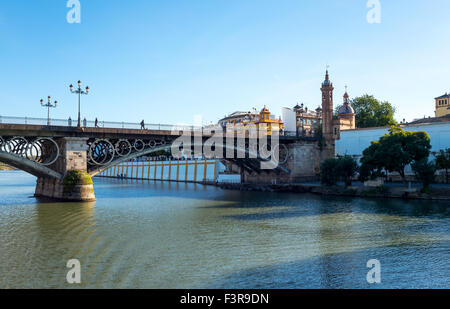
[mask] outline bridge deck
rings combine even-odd
[[[116,128],[95,128],[89,127],[83,128],[64,126],[31,125],[26,124],[0,124],[0,136],[30,136],[53,137],[79,137],[102,138],[142,138],[150,136],[178,136],[180,135],[179,131],[174,132],[167,130],[147,130]]]
[[[77,137],[100,138],[139,138],[144,139],[153,136],[159,137],[166,136],[166,137],[173,136],[173,137],[180,136],[182,133],[181,129],[172,131],[168,130],[149,130],[117,128],[102,128],[88,127],[82,128],[66,126],[28,125],[30,124],[0,124],[0,136],[6,137],[7,136],[58,137]],[[285,136],[281,135],[280,140],[289,143],[297,140],[312,141],[316,141],[316,138],[312,137],[307,137]],[[213,135],[209,133],[202,133],[203,137],[207,138]]]

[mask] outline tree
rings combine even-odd
[[[366,174],[365,176],[375,173],[379,173],[383,170],[390,172],[395,172],[399,173],[405,186],[407,185],[405,174],[405,167],[410,164],[424,159],[428,159],[431,147],[429,135],[423,131],[418,131],[414,132],[406,131],[398,127],[391,127],[388,134],[381,137],[379,141],[374,141],[368,148],[363,151],[363,156],[361,159],[362,166],[361,170]]]
[[[361,182],[368,180],[373,180],[379,177],[383,174],[383,162],[382,157],[380,154],[380,143],[377,141],[373,141],[371,145],[363,151],[363,156],[360,161],[361,162],[360,173],[359,177]]]
[[[346,155],[346,156],[335,158],[331,158],[324,161],[321,166],[321,180],[322,184],[329,186],[335,185],[340,180],[344,181],[346,187],[350,186],[352,182],[351,180],[353,176],[357,173],[358,169],[358,165],[356,161],[350,156]]]
[[[357,128],[380,127],[394,125],[398,123],[394,120],[394,116],[396,109],[388,102],[382,102],[376,99],[374,96],[366,94],[362,96],[354,98],[351,103],[351,104],[355,111],[356,125]],[[337,106],[336,113],[339,108],[341,106]]]
[[[352,182],[352,178],[355,176],[358,171],[358,165],[356,161],[353,157],[346,155],[346,156],[338,158],[338,162],[337,167],[338,176],[344,181],[345,185],[345,187],[351,186]]]
[[[328,186],[333,186],[337,184],[338,178],[337,159],[335,158],[330,158],[325,160],[324,160],[322,164],[321,165],[321,183]]]
[[[440,150],[439,154],[436,157],[436,168],[445,170],[446,174],[446,182],[448,185],[449,181],[449,175],[448,171],[450,168],[450,148],[448,148],[444,151],[445,150]]]
[[[436,165],[431,162],[428,162],[428,158],[424,158],[418,161],[417,161],[412,164],[412,168],[415,173],[417,179],[422,182],[423,186],[422,191],[424,191],[428,189],[430,184],[434,181],[436,169]]]

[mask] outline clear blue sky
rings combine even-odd
[[[335,103],[340,103],[347,83],[351,97],[369,93],[380,99],[390,101],[398,110],[396,118],[400,120],[434,115],[434,97],[450,91],[450,17],[450,0],[380,0],[382,7],[382,24],[368,24],[366,0],[270,0],[129,0],[81,0],[81,24],[69,24],[66,20],[66,0],[2,0],[0,4],[0,115],[46,117],[46,112],[39,104],[39,100],[50,94],[61,102],[60,107],[51,113],[56,118],[75,118],[77,111],[76,96],[69,93],[68,85],[80,79],[93,90],[82,102],[82,115],[90,119],[139,122],[143,118],[148,123],[192,123],[194,115],[202,115],[205,122],[214,121],[231,112],[266,106],[279,115],[283,106],[291,107],[302,101],[311,108],[317,108],[321,99],[320,88],[326,65],[330,65],[331,78],[335,86]]]

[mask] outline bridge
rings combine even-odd
[[[190,133],[188,150],[201,152],[207,144],[213,150],[216,146],[211,144],[211,139],[215,136],[214,142],[222,142],[223,146],[213,157],[223,160],[229,172],[240,173],[243,182],[290,182],[300,178],[310,178],[315,176],[322,156],[315,138],[301,138],[294,136],[279,136],[279,143],[272,149],[271,138],[267,139],[266,145],[261,145],[261,141],[247,135],[243,143],[238,140],[237,135],[231,139],[224,134],[217,136],[216,132],[195,127],[181,127],[166,125],[147,125],[145,129],[133,128],[126,128],[124,123],[115,123],[117,127],[100,123],[101,127],[86,126],[81,128],[70,126],[62,121],[54,125],[37,124],[27,119],[26,123],[18,123],[17,119],[9,121],[3,117],[0,124],[0,161],[37,177],[35,196],[71,201],[81,201],[96,200],[91,178],[112,166],[143,156],[148,156],[163,151],[173,151],[172,145],[182,134]],[[270,162],[275,155],[279,158],[273,168],[261,168],[261,162]],[[261,147],[267,148],[271,154],[271,158],[261,155]]]

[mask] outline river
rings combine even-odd
[[[355,199],[296,194],[227,191],[211,186],[95,178],[96,203],[40,203],[33,197],[35,178],[19,171],[0,172],[0,288],[450,288],[450,211],[448,202]],[[67,262],[71,259],[79,259],[81,266],[81,284],[70,285],[66,282]],[[372,259],[380,260],[381,267],[381,284],[369,284],[366,279],[367,262]]]

